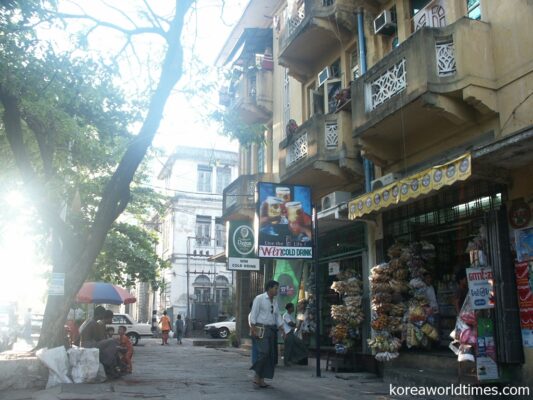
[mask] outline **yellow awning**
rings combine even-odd
[[[375,211],[383,209],[389,206],[402,203],[446,186],[450,186],[457,181],[463,181],[467,179],[471,176],[471,154],[467,153],[445,164],[432,167],[397,181],[384,187],[362,195],[349,202],[349,219],[353,220]]]

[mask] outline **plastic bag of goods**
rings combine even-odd
[[[91,383],[96,381],[99,367],[99,348],[85,348],[73,347],[67,351],[70,365],[71,367],[71,376],[74,383]]]
[[[36,356],[49,370],[49,378],[46,387],[47,389],[63,383],[72,383],[71,379],[68,377],[69,367],[69,362],[67,353],[64,346],[61,346],[51,349],[44,348],[37,351]]]

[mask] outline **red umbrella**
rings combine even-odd
[[[116,285],[105,282],[84,282],[76,297],[76,302],[81,303],[108,304],[128,304],[136,302],[136,298],[126,290]]]

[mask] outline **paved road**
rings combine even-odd
[[[155,400],[180,399],[194,400],[266,399],[276,398],[281,400],[298,399],[345,399],[350,398],[380,400],[389,399],[388,386],[369,374],[335,374],[331,372],[323,372],[323,378],[315,378],[315,367],[294,366],[289,368],[278,367],[271,388],[261,389],[252,384],[253,372],[249,370],[249,357],[247,352],[237,349],[218,349],[192,346],[191,340],[185,340],[183,345],[160,346],[158,340],[153,339],[143,340],[142,345],[135,348],[133,374],[117,380],[100,384],[67,385],[40,391],[13,391],[0,394],[1,400],[57,400],[116,400],[151,399]]]

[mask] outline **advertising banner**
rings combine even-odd
[[[522,331],[523,347],[533,348],[533,260],[530,261],[520,262],[515,264],[515,269],[518,295],[518,299],[520,314],[520,319]]]
[[[306,186],[280,184],[259,182],[258,187],[256,236],[258,253],[259,257],[272,258],[294,258],[305,259],[313,257],[312,246],[311,188]]]
[[[255,249],[255,237],[250,221],[228,221],[226,227],[228,234],[226,251],[228,260],[228,270],[252,270],[256,271],[259,270],[259,260],[256,256]]]
[[[469,295],[470,295],[472,308],[476,310],[493,308],[495,304],[494,300],[493,279],[493,274],[491,268],[467,268],[466,270],[468,283]]]
[[[65,280],[65,273],[52,273],[51,276],[49,283],[48,295],[53,296],[63,296],[64,294]]]

